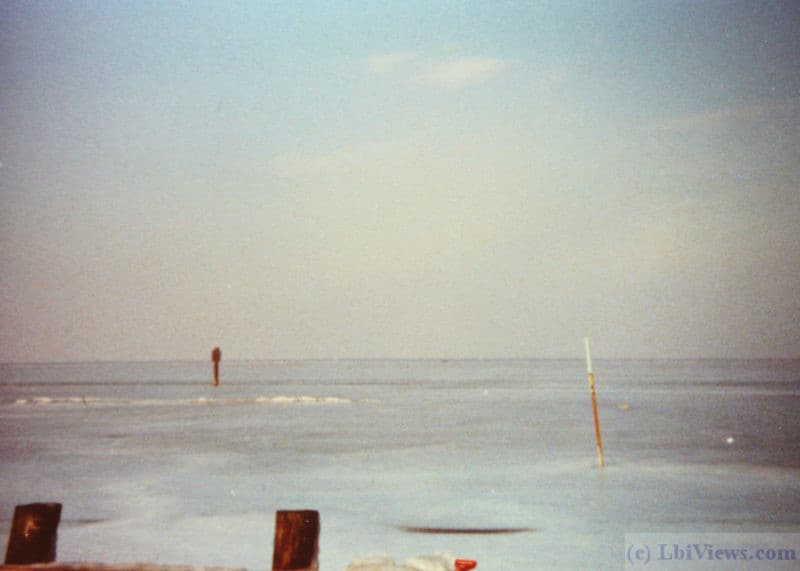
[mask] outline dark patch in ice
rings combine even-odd
[[[110,521],[109,519],[101,518],[79,518],[77,519],[72,519],[62,520],[61,525],[69,527],[76,527],[93,525],[103,523]]]

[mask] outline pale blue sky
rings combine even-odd
[[[799,357],[800,347],[800,9],[794,2],[193,2],[7,2],[0,9],[0,361],[203,358],[218,343],[228,358],[398,357],[580,357],[585,334],[599,357]]]

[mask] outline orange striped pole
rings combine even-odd
[[[585,337],[585,344],[587,368],[588,380],[590,389],[596,439],[597,454],[599,467],[604,468],[604,458],[603,454],[601,432],[600,428],[596,395],[595,381],[592,366],[589,341],[588,337]]]

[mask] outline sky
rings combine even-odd
[[[590,336],[595,358],[800,358],[800,4],[793,2],[690,1],[416,2],[299,1],[295,2],[4,1],[0,13],[0,362],[208,359],[215,344],[230,359],[582,357],[585,336]]]

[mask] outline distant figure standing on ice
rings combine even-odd
[[[221,359],[221,351],[219,347],[215,347],[212,351],[212,359],[214,366],[214,386],[219,386],[219,363]]]

